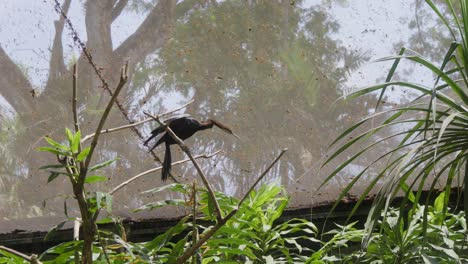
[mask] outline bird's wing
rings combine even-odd
[[[151,131],[151,135],[144,143],[144,145],[147,145],[149,141],[150,141],[161,133],[165,131],[165,127],[164,126],[160,126]],[[181,115],[167,119],[163,121],[165,124],[170,125],[171,123],[172,122],[176,120],[185,118],[189,116],[190,115],[185,114],[183,115]]]

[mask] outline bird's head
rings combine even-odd
[[[221,129],[225,132],[232,135],[238,139],[240,139],[239,136],[238,136],[233,132],[231,128],[230,128],[225,125],[224,125],[218,121],[213,119],[209,119],[208,118],[207,123],[211,123],[211,124],[216,126]]]

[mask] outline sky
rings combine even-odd
[[[381,78],[390,67],[391,62],[375,64],[371,61],[395,54],[394,43],[405,42],[412,33],[408,27],[409,20],[413,18],[415,13],[413,1],[407,1],[343,0],[339,1],[321,0],[308,0],[304,2],[303,7],[310,7],[325,2],[322,6],[340,25],[340,31],[332,36],[351,50],[358,50],[365,51],[372,60],[350,75],[344,87],[344,92],[366,86]],[[47,79],[50,51],[54,35],[53,21],[57,19],[58,15],[54,10],[54,0],[2,0],[3,7],[0,12],[0,45],[21,68],[27,72],[33,85],[40,91]],[[145,15],[128,12],[124,12],[112,25],[114,47],[118,45],[140,25]],[[69,16],[81,39],[86,40],[82,1],[74,0],[70,9]],[[80,53],[70,42],[69,31],[66,27],[63,37],[66,61]],[[401,94],[397,93],[390,95],[389,101],[398,101]],[[0,104],[6,105],[4,100],[0,98]],[[433,78],[421,78],[429,81]],[[427,73],[419,73],[419,75],[427,75]]]

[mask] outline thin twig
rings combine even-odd
[[[39,264],[43,263],[41,262],[37,259],[37,256],[33,254],[34,255],[28,256],[15,250],[4,246],[0,246],[0,250],[2,250],[17,256],[22,258],[31,263],[35,264]]]
[[[258,178],[248,191],[245,193],[243,197],[240,201],[238,205],[239,208],[241,205],[256,186],[264,177],[269,171],[279,160],[282,156],[288,149],[286,148],[284,148],[280,153],[272,162],[264,171]]]
[[[78,71],[77,64],[76,62],[73,66],[73,72],[72,77],[73,75],[72,91],[73,89],[72,96],[72,108],[74,123],[75,133],[77,133],[80,129],[78,118],[77,99],[77,85]],[[82,148],[82,144],[81,141],[78,145],[78,152],[81,152]],[[84,167],[84,162],[80,160],[80,168]]]
[[[113,128],[105,129],[101,131],[101,134],[109,133],[137,126],[154,120],[153,118],[148,118],[141,121],[135,123],[117,127]],[[160,117],[166,116],[178,111],[186,107],[195,101],[193,99],[185,104],[175,109],[165,113],[158,115]],[[94,137],[95,133],[87,135],[81,140],[82,143]]]
[[[270,170],[279,160],[283,154],[288,150],[284,148],[281,152],[265,170],[258,178],[249,190],[244,196],[238,204],[238,206],[230,212],[227,216],[223,218],[219,221],[210,229],[204,234],[200,238],[193,246],[185,250],[182,256],[178,258],[176,263],[179,264],[185,263],[185,261],[191,257],[197,249],[201,247],[206,241],[214,235],[216,231],[220,229],[227,221],[235,215],[246,198],[254,188],[260,181]]]
[[[131,182],[141,177],[151,173],[162,169],[162,166],[158,166],[160,167],[153,168],[149,170],[143,172],[131,178],[124,182],[123,182],[110,191],[109,194],[114,194],[115,192],[129,184]],[[212,153],[207,155],[208,154],[202,154],[194,157],[195,159],[204,158],[210,158],[218,154],[222,150],[218,150],[218,151]],[[186,159],[174,162],[171,164],[172,166],[190,161],[190,159]]]
[[[195,245],[197,241],[198,235],[198,230],[196,225],[197,215],[197,203],[196,194],[197,192],[196,187],[196,183],[197,182],[193,181],[192,192],[192,201],[193,205],[192,210],[192,245]],[[195,264],[197,263],[197,258],[193,256],[192,257],[192,263]]]
[[[78,121],[77,104],[77,76],[78,78],[77,64],[74,64],[73,67],[73,92],[72,97],[73,95],[72,102],[72,106],[73,116],[74,122],[75,132],[79,131],[80,129]]]
[[[121,72],[120,80],[115,90],[113,95],[109,101],[107,106],[103,114],[99,123],[92,141],[89,153],[86,158],[84,166],[80,172],[80,181],[83,181],[86,176],[87,170],[91,160],[92,156],[97,144],[102,129],[105,123],[115,101],[122,88],[128,80],[127,72],[128,68],[128,60],[124,67],[122,67]]]
[[[160,120],[158,116],[155,116],[148,113],[144,112],[144,114],[151,117],[159,123],[160,125],[165,126],[166,131],[177,143],[180,147],[187,155],[190,159],[194,165],[204,184],[208,191],[210,198],[213,202],[214,203],[218,221],[219,221],[223,218],[222,213],[218,202],[217,201],[213,190],[200,166],[194,158],[189,149],[181,139],[172,131],[170,127],[165,124]]]

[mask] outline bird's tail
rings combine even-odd
[[[166,148],[165,153],[162,170],[162,180],[163,182],[167,180],[171,167],[171,154],[170,145],[166,143]]]

